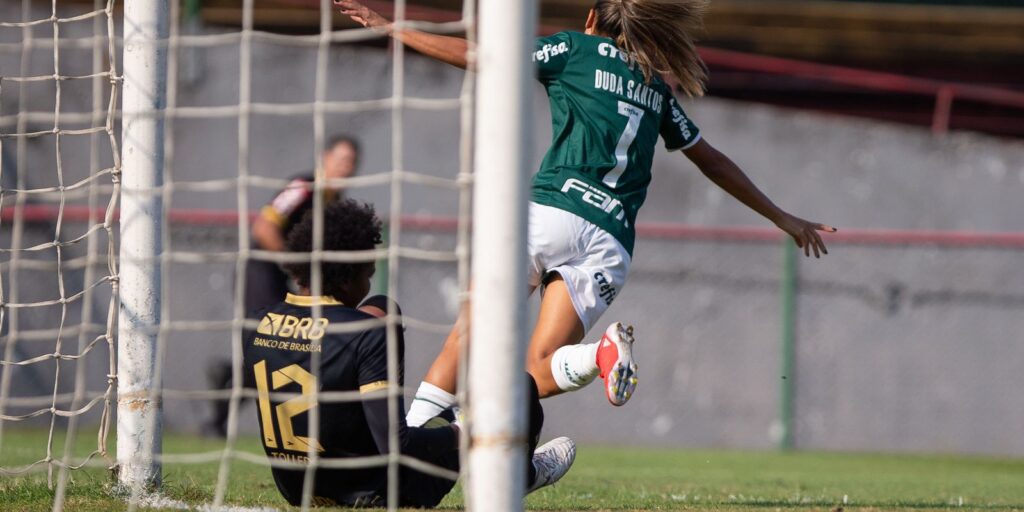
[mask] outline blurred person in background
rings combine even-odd
[[[292,229],[314,206],[314,170],[293,177],[290,183],[262,208],[253,223],[251,231],[251,249],[278,252],[286,250],[286,240]],[[279,302],[290,290],[295,291],[295,285],[277,262],[252,258],[247,261],[245,274],[244,307],[246,318],[254,318],[258,310]],[[356,139],[347,135],[336,135],[328,140],[321,157],[321,163],[326,181],[352,177],[357,171],[360,146]],[[208,384],[211,389],[230,389],[232,367],[230,359],[221,359],[210,363],[207,369]],[[213,400],[212,405],[212,416],[203,429],[207,435],[224,437],[227,431],[228,400]],[[326,205],[343,198],[343,189],[336,184],[327,183],[323,191],[323,204]]]

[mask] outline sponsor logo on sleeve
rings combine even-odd
[[[693,136],[689,121],[681,109],[673,102],[672,109],[672,119],[673,123],[677,124],[680,130],[680,133],[686,141],[690,141]]]
[[[533,53],[532,58],[533,62],[539,62],[548,63],[551,58],[562,54],[568,52],[568,47],[567,43],[563,42],[556,45],[546,44],[538,50]]]

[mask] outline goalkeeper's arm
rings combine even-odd
[[[457,37],[437,35],[409,29],[394,29],[392,22],[365,6],[357,0],[334,0],[335,5],[339,7],[341,12],[366,27],[394,38],[425,55],[460,68],[465,69],[469,68],[468,53],[470,46],[466,39]]]

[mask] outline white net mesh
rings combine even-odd
[[[21,17],[0,22],[3,72],[0,81],[3,115],[0,125],[0,213],[0,255],[0,330],[3,336],[2,377],[0,381],[0,443],[4,443],[3,429],[27,423],[45,430],[45,446],[1,446],[7,455],[20,463],[0,465],[0,473],[9,476],[46,472],[48,486],[56,488],[55,509],[62,503],[70,471],[92,463],[108,464],[107,440],[115,382],[113,346],[117,298],[113,232],[120,169],[115,124],[118,85],[112,2],[94,2],[92,9],[80,8],[73,13],[60,12],[55,2],[45,11],[25,0],[19,9],[4,9],[4,13]],[[96,433],[96,441],[83,453],[72,450],[79,430],[87,427]],[[66,39],[66,33],[91,35],[84,38]]]
[[[349,331],[383,323],[389,326],[389,402],[392,453],[382,456],[324,460],[311,447],[308,464],[269,459],[251,443],[257,416],[247,404],[258,392],[243,388],[242,330],[258,323],[244,318],[245,270],[249,261],[379,261],[377,291],[402,300],[405,267],[441,269],[456,310],[468,280],[468,225],[472,80],[452,70],[426,86],[409,82],[402,44],[393,43],[385,53],[372,45],[382,37],[365,29],[339,29],[330,1],[294,2],[280,10],[318,19],[317,29],[272,32],[274,8],[260,10],[249,0],[236,9],[237,25],[201,26],[194,3],[171,2],[167,52],[166,109],[142,114],[164,120],[161,184],[153,191],[163,203],[162,251],[152,265],[161,271],[154,382],[164,384],[144,398],[162,404],[169,417],[164,431],[195,432],[209,402],[229,401],[226,440],[199,443],[203,450],[168,445],[157,461],[167,473],[190,475],[192,467],[217,483],[187,502],[214,505],[252,501],[238,492],[237,482],[251,474],[250,465],[263,466],[260,476],[271,483],[268,465],[304,468],[310,477],[315,468],[389,467],[388,501],[395,507],[399,465],[454,479],[457,474],[398,453],[399,396],[395,312],[380,322],[340,326]],[[3,168],[3,259],[0,319],[3,327],[3,378],[0,393],[0,428],[16,421],[47,432],[45,455],[28,465],[0,464],[5,475],[61,469],[53,508],[62,508],[68,468],[112,465],[107,446],[116,381],[114,351],[118,276],[115,256],[119,163],[118,121],[121,4],[99,2],[91,11],[78,4],[46,6],[27,1],[5,1],[3,10],[22,19],[2,19]],[[252,217],[270,196],[290,184],[291,171],[314,166],[314,252],[300,256],[254,249],[250,235]],[[374,251],[348,254],[322,251],[323,189],[341,186],[347,195],[372,202],[385,221],[388,245]],[[341,131],[361,134],[363,170],[355,177],[329,182],[322,177],[320,156],[330,135]],[[375,3],[398,23],[440,33],[465,33],[472,22],[472,6],[436,22],[406,22],[405,1]],[[450,306],[431,318],[409,310],[403,320],[409,335],[440,339],[453,325],[456,313]],[[194,358],[197,338],[212,344],[205,357],[230,359],[231,377],[228,389],[210,389],[202,377],[202,357]],[[444,155],[423,165],[403,133],[428,125],[446,130],[427,146]],[[309,438],[317,438],[318,404],[362,399],[357,392],[316,392],[311,399]],[[85,456],[75,449],[80,423],[98,429],[98,443]],[[431,236],[432,213],[459,218],[438,237]],[[78,90],[69,102],[68,84],[74,80],[91,84],[90,102]],[[161,501],[135,496],[131,508],[150,505],[179,506],[181,500]],[[43,49],[52,52],[52,69],[39,72]],[[302,507],[317,504],[308,477]],[[314,265],[312,294],[321,292],[320,265]],[[371,42],[368,60],[348,43]],[[313,379],[320,377],[320,353],[311,352]],[[81,52],[92,52],[92,70],[83,70]],[[189,303],[206,294],[207,305],[196,310]],[[12,77],[8,62],[19,63],[20,73]],[[75,136],[89,141],[71,147],[67,141]],[[409,370],[410,381],[417,382],[423,371]],[[296,393],[275,393],[274,398],[296,398]],[[49,84],[48,95],[30,85]],[[65,438],[63,454],[53,446]],[[417,198],[431,189],[429,202]]]
[[[459,313],[468,279],[471,83],[463,73],[381,44],[379,35],[340,26],[324,1],[281,0],[269,6],[252,0],[238,5],[214,5],[197,17],[194,3],[171,3],[167,89],[161,184],[155,191],[163,202],[158,343],[160,393],[145,395],[164,405],[163,499],[136,499],[131,507],[200,508],[223,504],[283,508],[257,434],[256,391],[240,385],[247,371],[240,358],[245,268],[256,261],[283,262],[297,257],[252,249],[251,217],[298,172],[315,168],[329,136],[341,132],[359,135],[363,148],[359,175],[338,182],[351,197],[372,202],[388,224],[388,244],[364,253],[313,252],[314,261],[378,261],[377,291],[396,297],[406,311],[407,379],[416,384]],[[634,322],[642,336],[645,390],[660,389],[655,398],[630,404],[629,414],[611,414],[599,392],[550,400],[547,430],[602,444],[622,443],[621,432],[635,433],[630,444],[772,448],[781,441],[811,449],[1011,452],[1021,441],[1009,428],[1020,401],[1013,393],[991,393],[1019,380],[1018,345],[1022,307],[1019,233],[989,236],[910,232],[867,236],[842,224],[826,259],[788,266],[777,229],[750,232],[651,225],[650,221],[761,225],[674,156],[661,155],[657,168],[687,170],[679,176],[658,176],[644,209],[630,284],[605,316]],[[119,270],[115,249],[120,179],[121,3],[0,0],[0,475],[0,493],[21,481],[35,481],[57,510],[84,487],[107,493],[116,367],[114,357]],[[1020,148],[969,136],[938,139],[896,128],[706,99],[687,107],[708,137],[718,141],[785,205],[830,222],[834,210],[865,225],[1015,229],[1013,210],[969,208],[936,215],[935,204],[955,204],[965,194],[958,180],[917,178],[946,170],[994,198],[1014,195]],[[397,453],[371,457],[326,460],[310,451],[311,466],[274,460],[275,465],[309,469],[373,465],[425,467]],[[227,402],[226,439],[198,437],[212,402]],[[461,32],[473,26],[472,2],[463,11],[416,26],[439,32]],[[210,360],[228,361],[228,388],[211,386],[203,370]],[[375,2],[389,17],[432,18],[401,2]],[[317,393],[318,404],[360,399],[351,391]],[[397,417],[397,396],[406,391],[393,386],[385,392]],[[791,347],[780,350],[780,332],[788,328]],[[780,365],[794,372],[779,386]],[[948,437],[927,436],[940,425]],[[841,191],[824,195],[834,179]],[[316,504],[307,484],[305,505]],[[319,178],[317,191],[333,184]]]

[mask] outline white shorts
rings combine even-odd
[[[529,207],[528,242],[529,270],[528,280],[531,291],[542,284],[551,273],[558,273],[566,283],[572,302],[585,330],[589,331],[610,305],[624,285],[631,261],[631,257],[618,240],[604,230],[584,219],[564,210],[530,202]]]

